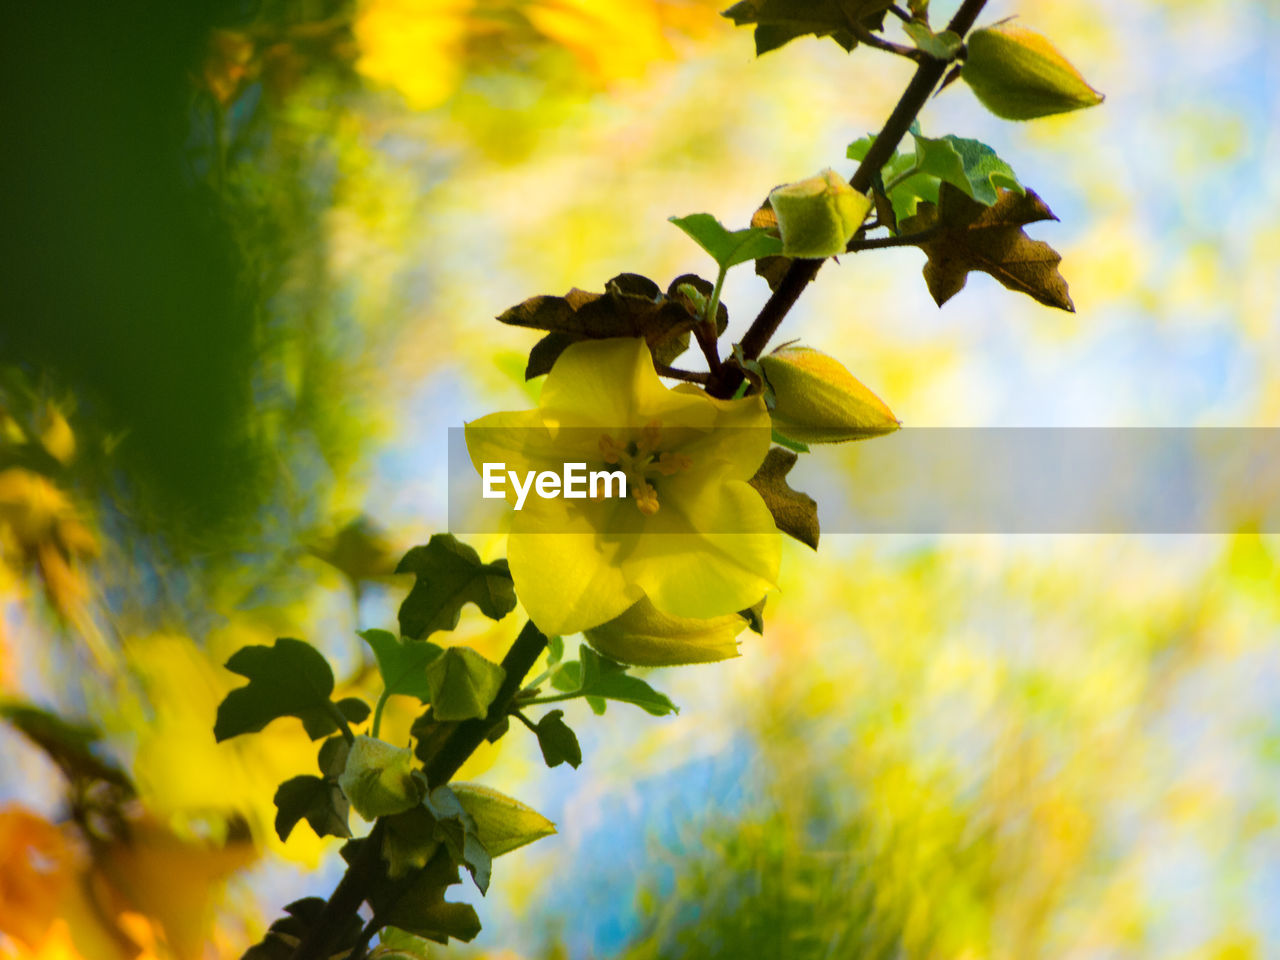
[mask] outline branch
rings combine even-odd
[[[866,193],[871,187],[875,174],[890,160],[918,114],[945,73],[947,63],[932,57],[920,63],[912,79],[868,152],[851,178],[850,185],[860,193]],[[758,358],[809,282],[816,276],[824,261],[817,259],[795,259],[741,341],[743,355],[749,360]],[[970,30],[987,0],[965,0],[946,28],[961,38]],[[719,398],[730,398],[742,382],[742,372],[733,365],[724,365],[719,377],[714,377],[708,385],[708,393]]]
[[[448,781],[501,720],[507,715],[523,680],[546,647],[547,638],[530,622],[525,625],[501,662],[506,674],[485,718],[459,722],[427,765],[425,771],[429,786],[435,787]],[[357,912],[375,881],[382,875],[381,850],[382,821],[377,821],[324,907],[318,920],[295,950],[290,960],[321,960],[329,955],[328,947],[334,941],[349,917]]]
[[[853,253],[867,250],[919,245],[931,239],[941,231],[937,226],[911,234],[867,239],[856,238],[850,241],[846,248],[847,252]]]
[[[693,383],[708,383],[709,373],[685,370],[654,362],[655,370],[661,376]]]

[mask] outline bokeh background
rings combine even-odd
[[[756,61],[750,37],[698,0],[303,0],[176,4],[38,5],[6,12],[3,299],[0,303],[0,601],[0,958],[236,957],[293,898],[330,890],[339,873],[335,846],[300,829],[283,845],[272,831],[274,785],[314,762],[297,725],[215,746],[213,709],[236,679],[219,666],[239,645],[303,636],[332,657],[348,691],[377,690],[354,630],[391,624],[406,585],[387,575],[399,552],[444,527],[447,429],[490,411],[528,405],[521,371],[532,338],[491,319],[516,301],[637,271],[665,282],[710,263],[666,218],[704,210],[742,226],[770,187],[830,166],[849,174],[845,144],[879,127],[910,73],[895,57],[807,38]],[[737,661],[651,673],[682,711],[662,720],[617,704],[601,718],[569,705],[587,761],[546,771],[530,739],[512,735],[462,772],[523,799],[557,822],[560,834],[499,861],[478,940],[454,955],[496,958],[1260,958],[1280,955],[1280,540],[1245,529],[1217,536],[825,537],[818,554],[789,543],[781,586]],[[983,22],[1016,14],[1057,43],[1108,100],[1101,108],[1026,125],[996,121],[958,84],[925,108],[923,130],[989,142],[1061,218],[1030,231],[1060,249],[1077,313],[1051,312],[979,275],[941,311],[930,300],[916,249],[846,257],[802,297],[786,331],[838,357],[910,426],[1275,426],[1280,413],[1280,59],[1280,8],[1271,0],[991,1]],[[144,813],[132,847],[77,842],[66,775],[96,761],[127,772]],[[497,658],[520,620],[468,617],[450,638]],[[732,330],[743,331],[768,289],[744,267],[725,285]],[[44,736],[30,707],[97,729]],[[403,739],[413,713],[393,700],[385,730]],[[476,539],[486,559],[502,552],[501,538]]]

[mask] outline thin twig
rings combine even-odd
[[[887,10],[895,16],[904,22],[911,22],[914,18],[910,13],[899,6],[891,3]]]
[[[709,379],[709,374],[705,372],[689,371],[673,367],[655,362],[655,371],[662,376],[694,383],[705,384]]]
[[[852,25],[852,31],[856,39],[861,43],[873,48],[894,54],[911,60],[920,63],[930,59],[930,55],[917,48],[895,43],[878,36],[861,24]]]
[[[847,252],[858,252],[867,250],[919,245],[930,240],[940,232],[936,226],[931,228],[911,234],[867,239],[857,239],[850,241],[846,248]]]
[[[850,180],[851,187],[864,194],[871,188],[874,177],[890,159],[946,70],[946,62],[929,57],[920,63],[912,79],[877,137]],[[770,297],[748,329],[741,342],[743,354],[748,360],[758,358],[807,285],[816,275],[824,261],[815,259],[795,259],[791,264]],[[970,30],[986,4],[986,0],[965,0],[946,28],[962,38]],[[708,384],[708,394],[722,398],[732,397],[744,378],[737,366],[725,364],[721,374]]]

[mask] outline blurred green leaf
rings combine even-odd
[[[437,534],[424,546],[413,547],[396,567],[396,573],[412,573],[416,576],[415,584],[399,609],[399,623],[403,636],[414,639],[422,639],[437,631],[454,629],[458,624],[463,606],[472,602],[488,617],[498,620],[514,609],[516,598],[505,558],[485,564],[474,549],[448,534]]]
[[[133,788],[127,774],[117,766],[98,757],[91,748],[101,739],[101,732],[91,725],[70,722],[47,710],[25,701],[6,701],[0,704],[0,718],[9,723],[48,755],[69,780],[73,782],[99,780],[122,787],[132,794]]]

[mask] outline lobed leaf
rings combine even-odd
[[[885,13],[892,0],[741,0],[721,14],[740,26],[755,26],[754,37],[758,56],[774,50],[799,37],[809,35],[831,38],[847,51],[851,51],[859,42],[849,25],[855,23],[869,30],[882,30]]]
[[[749,482],[761,495],[773,516],[777,527],[783,532],[816,550],[819,538],[819,526],[816,502],[806,494],[795,491],[787,483],[786,476],[798,460],[797,453],[778,447],[772,447],[761,466]]]
[[[249,683],[228,693],[218,708],[214,731],[216,740],[220,742],[235,736],[258,731],[277,718],[292,716],[301,720],[309,736],[317,740],[339,728],[332,715],[333,674],[325,658],[312,646],[300,640],[280,637],[271,647],[258,645],[243,647],[226,662],[227,669],[249,679]]]
[[[939,204],[921,204],[918,214],[902,224],[903,233],[929,232],[930,238],[917,244],[929,257],[923,271],[930,292],[940,307],[964,287],[970,271],[986,272],[1008,289],[1019,291],[1048,306],[1074,312],[1065,279],[1058,270],[1061,257],[1049,244],[1028,238],[1021,227],[1032,222],[1057,219],[1039,197],[1029,189],[1023,194],[1003,190],[996,204],[987,208],[947,183],[941,188]]]
[[[299,821],[305,818],[318,837],[331,836],[346,838],[351,836],[348,824],[349,807],[347,799],[336,783],[312,775],[302,775],[283,782],[276,791],[273,801],[278,810],[273,825],[281,841],[285,841]]]
[[[455,629],[459,622],[462,608],[472,602],[488,617],[498,621],[516,606],[516,598],[505,558],[485,564],[474,549],[449,534],[437,534],[424,546],[413,547],[395,568],[397,573],[415,574],[415,583],[399,610],[400,632],[407,638],[422,639],[438,631]]]

